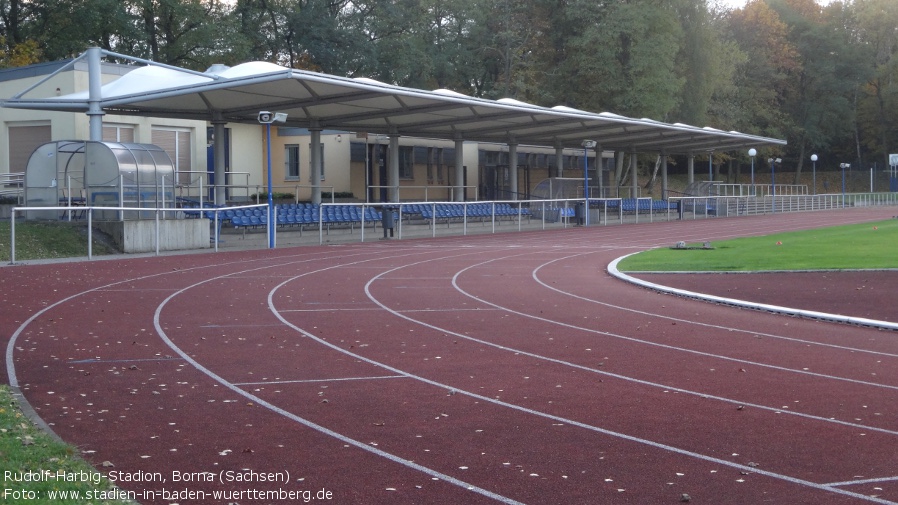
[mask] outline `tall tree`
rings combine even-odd
[[[858,107],[858,115],[859,129],[863,136],[860,143],[871,151],[875,157],[882,161],[885,167],[888,163],[888,154],[898,149],[894,140],[898,135],[898,27],[898,4],[890,0],[856,0],[853,6],[856,11],[859,33],[863,44],[870,49],[871,73],[861,89]]]
[[[662,0],[612,2],[599,4],[584,0],[572,0],[566,15],[566,20],[579,28],[563,47],[557,81],[543,83],[547,88],[556,90],[555,94],[558,101],[581,109],[610,111],[620,114],[647,117],[664,121],[677,108],[684,80],[677,72],[676,61],[684,36],[673,2]]]
[[[785,92],[784,110],[790,115],[791,129],[787,132],[791,140],[786,153],[796,158],[795,182],[797,183],[803,166],[812,149],[828,148],[833,140],[849,130],[853,119],[853,107],[852,98],[858,82],[866,78],[865,66],[857,64],[858,52],[844,33],[831,23],[826,22],[822,8],[812,0],[774,0],[771,4],[789,28],[787,39],[796,50],[798,63],[792,73],[792,82]]]
[[[740,131],[753,132],[777,138],[785,138],[792,129],[792,121],[784,109],[787,94],[794,83],[794,75],[799,66],[798,53],[788,39],[788,28],[776,13],[762,0],[752,0],[742,8],[731,12],[728,18],[729,24],[727,31],[738,46],[749,58],[736,69],[734,80],[738,93],[738,117],[735,128]]]

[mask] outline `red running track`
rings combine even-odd
[[[280,503],[277,493],[298,492],[294,500],[348,504],[607,503],[676,503],[687,493],[692,503],[781,504],[898,503],[898,342],[893,332],[774,315],[662,295],[609,277],[604,266],[623,254],[679,241],[703,241],[889,218],[895,210],[886,208],[590,228],[530,233],[12,267],[0,270],[1,330],[8,343],[6,365],[9,378],[48,425],[99,468],[138,478],[118,485],[136,492],[140,503]],[[203,499],[167,499],[162,490],[210,493]],[[242,494],[213,498],[220,491]]]

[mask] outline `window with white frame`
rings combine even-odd
[[[192,178],[190,172],[192,169],[192,148],[191,133],[189,129],[182,129],[158,127],[153,127],[152,132],[151,143],[156,145],[164,150],[172,160],[175,170],[178,174],[178,180],[180,184],[189,184]]]
[[[134,127],[130,125],[119,125],[104,123],[102,127],[102,131],[103,141],[111,142],[130,143],[134,143]]]
[[[285,147],[285,180],[300,180],[300,150],[298,144],[287,144]]]

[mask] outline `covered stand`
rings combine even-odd
[[[551,177],[541,181],[536,185],[531,193],[533,199],[552,200],[568,200],[584,198],[584,178],[573,178]],[[535,206],[531,203],[531,211],[533,215],[552,222],[557,221],[561,216],[572,217],[578,203],[553,201],[550,205]]]
[[[30,158],[25,170],[25,200],[27,206],[69,206],[171,208],[175,205],[172,187],[175,182],[175,167],[167,153],[158,146],[147,144],[82,141],[56,141],[39,146]],[[153,218],[154,212],[106,210],[95,210],[94,218],[101,220],[117,220]],[[30,212],[28,217],[55,219],[58,214],[53,211]]]

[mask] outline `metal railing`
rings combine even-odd
[[[24,191],[24,172],[17,172],[15,173],[6,173],[0,174],[0,197],[15,197],[20,202]]]
[[[303,222],[299,229],[301,236],[302,225],[318,227],[318,244],[323,244],[325,229],[329,234],[331,226],[340,226],[340,221],[330,221],[326,216],[328,207],[355,207],[360,219],[360,241],[365,242],[367,225],[387,224],[382,217],[386,211],[394,214],[393,227],[399,240],[406,236],[468,235],[474,232],[531,231],[578,226],[604,226],[616,224],[695,219],[720,218],[775,213],[804,212],[853,207],[898,206],[898,193],[873,193],[768,196],[764,197],[742,196],[672,197],[667,202],[646,197],[633,199],[611,198],[445,202],[356,203],[350,204],[323,203],[317,207],[317,222]],[[88,259],[92,258],[91,233],[95,211],[135,211],[156,220],[156,253],[159,253],[159,220],[168,218],[183,219],[196,215],[214,222],[215,235],[212,240],[218,252],[219,232],[224,212],[250,208],[267,208],[266,204],[205,208],[173,208],[84,206],[74,208],[85,217],[88,227]],[[74,209],[68,206],[49,207],[15,207],[11,217],[11,260],[15,262],[15,226],[17,214],[25,214],[32,211],[54,211],[61,216],[67,215]],[[274,207],[273,217],[258,226],[275,239],[279,225],[276,220],[278,206]],[[367,209],[377,209],[381,218],[371,223]],[[470,226],[479,221],[481,226],[475,231]],[[355,226],[348,226],[351,233]]]

